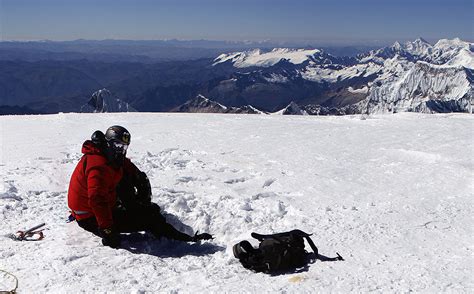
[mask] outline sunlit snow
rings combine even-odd
[[[46,221],[45,239],[37,242],[19,242],[0,236],[0,268],[18,276],[20,293],[165,292],[183,293],[224,292],[278,292],[301,293],[330,292],[470,292],[474,291],[473,268],[473,147],[474,119],[468,114],[425,115],[407,113],[392,115],[332,117],[299,116],[117,113],[113,114],[66,114],[35,116],[0,116],[0,235],[5,235]],[[191,234],[192,229],[214,234],[214,241],[195,244],[131,237],[123,241],[123,249],[116,250],[100,245],[100,239],[65,221],[68,214],[66,199],[69,178],[80,157],[81,143],[97,129],[104,130],[115,123],[130,129],[132,140],[128,155],[150,177],[155,201],[161,206],[170,222]],[[301,272],[275,276],[254,273],[245,269],[232,255],[232,246],[243,239],[251,240],[250,232],[267,233],[285,231],[296,228],[313,233],[313,238],[322,255],[333,256],[338,251],[347,261],[331,262],[317,261]]]

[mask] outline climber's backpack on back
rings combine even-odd
[[[305,266],[308,262],[308,253],[305,249],[304,239],[306,239],[313,251],[316,257],[318,256],[318,250],[309,236],[311,235],[299,230],[294,230],[287,232],[268,235],[263,235],[255,233],[250,234],[252,237],[260,241],[259,248],[255,249],[248,241],[241,241],[233,246],[233,251],[234,255],[242,264],[245,268],[260,272],[270,273],[278,271],[283,271],[296,269]]]

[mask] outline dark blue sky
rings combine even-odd
[[[29,40],[48,39],[53,40],[96,39],[171,39],[254,40],[298,41],[306,40],[311,42],[349,44],[356,43],[385,43],[397,40],[402,41],[423,37],[430,41],[446,38],[460,37],[465,40],[473,41],[473,30],[474,0],[401,0],[397,1],[383,0],[294,0],[290,1],[274,0],[134,0],[0,0],[0,20],[2,40]]]

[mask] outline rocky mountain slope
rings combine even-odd
[[[247,105],[240,107],[228,107],[223,105],[219,103],[208,99],[202,95],[199,95],[194,98],[179,106],[171,110],[173,112],[203,113],[227,113],[258,114],[263,114],[263,112],[253,107],[254,106]]]
[[[127,103],[121,100],[112,94],[109,90],[105,89],[101,89],[93,93],[90,99],[87,104],[86,104],[81,107],[81,112],[95,113],[116,112],[135,112],[136,110]]]

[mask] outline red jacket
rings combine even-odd
[[[132,174],[136,174],[139,170],[128,158],[125,159],[123,167],[114,168],[109,165],[105,156],[98,147],[88,140],[83,143],[82,150],[83,156],[77,165],[71,177],[68,193],[68,206],[72,211],[74,216],[79,220],[94,216],[97,220],[99,228],[110,228],[113,224],[112,211],[116,204],[116,188],[122,177],[124,172]]]

